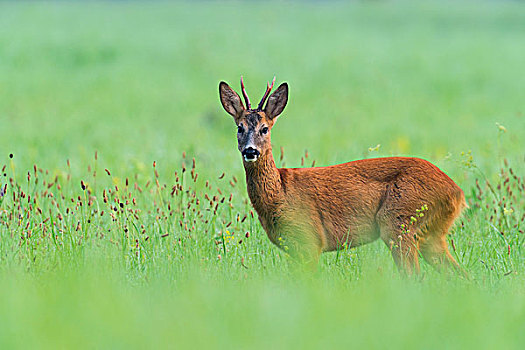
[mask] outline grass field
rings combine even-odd
[[[525,344],[525,97],[525,6],[519,2],[415,3],[373,1],[352,3],[250,2],[92,2],[0,3],[0,225],[0,348],[329,348],[523,348]],[[429,159],[452,177],[464,190],[469,206],[449,237],[454,256],[469,273],[469,279],[439,274],[423,263],[421,277],[405,279],[399,275],[386,246],[381,241],[356,249],[323,255],[317,274],[301,274],[287,256],[270,244],[247,198],[241,157],[236,148],[235,124],[218,103],[218,82],[224,79],[237,89],[241,73],[252,100],[259,100],[267,80],[287,81],[291,87],[289,104],[273,130],[274,153],[280,164],[293,167],[334,164],[365,157],[408,155]]]

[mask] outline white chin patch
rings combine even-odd
[[[250,158],[250,159],[245,156],[244,155],[244,160],[247,162],[255,162],[257,160],[257,156],[253,157],[255,158]]]

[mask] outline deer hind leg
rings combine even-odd
[[[408,234],[401,229],[401,227],[396,227],[392,224],[380,224],[380,234],[381,238],[389,248],[393,258],[400,272],[409,276],[415,274],[419,274],[420,270],[418,255],[418,242],[413,235]]]
[[[464,198],[457,198],[457,200],[450,200],[448,205],[442,207],[440,211],[435,212],[435,215],[428,224],[428,229],[420,240],[420,252],[424,259],[431,265],[440,271],[453,270],[460,273],[468,279],[468,274],[458,263],[450,253],[446,237],[455,220],[459,215],[464,205]]]
[[[451,225],[451,224],[433,232],[429,232],[429,236],[423,237],[420,241],[420,251],[425,261],[440,271],[448,271],[453,270],[460,273],[465,277],[469,277],[465,270],[461,267],[451,254],[448,248],[446,237],[448,233],[448,229]]]
[[[390,250],[395,263],[401,273],[409,276],[415,274],[419,274],[420,270],[418,255],[419,255],[418,244],[419,243],[414,232],[407,232],[407,230],[403,230],[402,224],[404,223],[403,214],[398,208],[404,206],[391,200],[387,199],[379,210],[376,215],[376,220],[379,230],[381,238]]]
[[[459,265],[455,259],[451,256],[446,240],[446,235],[440,236],[432,236],[421,239],[420,246],[421,255],[422,255],[426,262],[435,267],[436,269],[441,270],[452,267],[456,269],[461,269]]]

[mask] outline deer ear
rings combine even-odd
[[[271,119],[273,119],[280,115],[284,109],[287,103],[288,97],[288,83],[282,83],[272,95],[268,99],[268,101],[264,110],[265,114]]]
[[[245,109],[245,108],[240,98],[236,92],[226,83],[222,81],[219,85],[219,90],[220,98],[223,108],[231,115],[235,118],[239,117]]]

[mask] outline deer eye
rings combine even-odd
[[[263,127],[261,130],[261,134],[265,135],[266,134],[267,134],[269,130],[268,127]]]
[[[244,131],[244,129],[242,125],[238,125],[238,131],[237,129],[238,134],[242,134]]]

